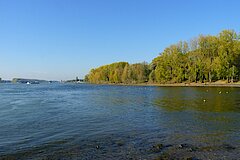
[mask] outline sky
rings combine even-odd
[[[240,13],[239,8],[240,4],[240,0],[131,0],[0,0],[0,77],[4,79],[11,79],[15,77],[22,78],[34,78],[50,80],[62,80],[75,79],[76,76],[83,78],[91,69],[103,65],[115,62],[124,61],[131,63],[136,63],[145,61],[149,63],[163,51],[167,47],[182,40],[188,41],[201,34],[206,35],[216,35],[224,29],[232,29],[239,33],[240,29]]]

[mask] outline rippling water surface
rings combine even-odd
[[[132,86],[117,86],[77,84],[52,84],[36,85],[14,84],[0,84],[0,159],[4,158],[21,159],[164,159],[182,159],[186,158],[201,159],[238,159],[240,155],[240,88],[193,87],[154,87]]]

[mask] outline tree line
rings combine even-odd
[[[167,83],[197,82],[213,82],[219,80],[226,80],[229,82],[239,81],[240,77],[240,35],[233,30],[224,30],[216,36],[206,35],[208,36],[201,35],[189,41],[190,42],[183,41],[165,48],[163,52],[158,57],[154,58],[150,64],[144,62],[142,63],[130,64],[126,62],[119,62],[106,65],[91,70],[87,76],[86,74],[85,80],[91,83]]]
[[[144,62],[142,63],[130,64],[126,62],[119,62],[108,65],[105,65],[95,69],[92,69],[89,74],[85,77],[85,80],[92,83],[141,83],[148,82],[148,78],[150,71],[149,65],[148,64]]]

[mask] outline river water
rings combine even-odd
[[[240,156],[240,88],[195,87],[158,87],[91,85],[87,84],[38,84],[34,85],[20,84],[0,84],[0,159],[104,159],[185,159],[189,158],[196,159],[238,159]]]

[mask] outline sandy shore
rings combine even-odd
[[[240,87],[240,84],[238,83],[229,83],[225,84],[217,83],[177,83],[173,84],[147,84],[145,85],[156,86],[161,86],[172,87],[170,86],[175,87]]]
[[[102,85],[111,85],[128,86],[152,86],[169,87],[240,87],[240,82],[230,83],[224,83],[215,82],[211,83],[180,83],[164,84],[148,83],[132,84],[126,84],[122,83],[116,84],[111,83],[105,84],[99,84]]]

